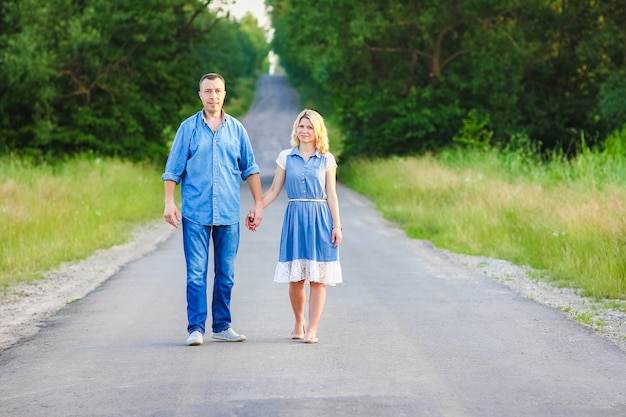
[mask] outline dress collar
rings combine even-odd
[[[289,154],[290,156],[295,155],[302,156],[300,152],[298,147],[297,146],[292,148],[290,153]],[[321,155],[321,154],[318,149],[314,149],[316,150],[311,154],[311,158],[313,156],[320,157]]]

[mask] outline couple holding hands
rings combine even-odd
[[[203,109],[183,122],[177,132],[162,176],[165,186],[165,220],[176,228],[180,221],[183,227],[183,244],[187,268],[187,288],[188,346],[202,345],[208,311],[206,289],[210,238],[213,238],[215,272],[212,302],[212,337],[217,340],[239,342],[247,339],[231,328],[230,301],[234,278],[234,264],[239,242],[240,178],[247,182],[255,203],[246,216],[246,227],[253,232],[261,223],[264,209],[273,203],[285,188],[288,199],[282,227],[279,256],[273,281],[289,284],[289,297],[295,320],[291,338],[313,344],[318,342],[317,331],[326,298],[326,287],[343,282],[337,248],[343,239],[336,188],[336,159],[330,152],[327,130],[322,115],[306,108],[296,117],[291,134],[291,147],[279,153],[273,182],[266,192],[262,192],[259,171],[247,133],[239,121],[224,112],[222,108],[226,92],[224,79],[220,74],[210,73],[201,77],[199,96],[203,104]],[[174,200],[175,187],[181,183],[182,208],[179,212]],[[308,322],[305,318],[306,281],[310,285]]]

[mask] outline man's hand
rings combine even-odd
[[[246,226],[249,230],[254,232],[261,223],[263,216],[263,208],[255,206],[252,210],[251,208],[246,217]]]
[[[169,202],[165,204],[164,217],[165,221],[171,225],[175,228],[178,228],[178,223],[182,220],[182,216],[174,202]]]

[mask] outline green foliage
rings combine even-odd
[[[469,111],[467,118],[463,120],[463,125],[458,134],[453,137],[453,142],[461,144],[474,150],[481,150],[485,151],[491,148],[492,143],[491,142],[493,134],[488,128],[489,122],[489,115],[482,116],[474,109]]]
[[[305,0],[267,0],[275,30],[272,45],[294,86],[301,91],[319,91],[319,96],[331,103],[346,134],[345,158],[361,155],[402,155],[441,150],[451,144],[450,138],[469,140],[471,135],[463,121],[471,110],[489,119],[490,143],[505,147],[510,139],[523,137],[533,142],[533,147],[545,153],[561,153],[570,157],[581,151],[579,138],[583,134],[590,146],[597,146],[607,134],[623,124],[623,72],[626,65],[625,32],[626,11],[617,0],[582,2],[547,2],[543,0],[492,0],[396,2],[363,2],[355,0],[319,0],[314,8]],[[472,137],[472,141],[486,141],[487,137]]]
[[[616,130],[609,135],[603,143],[604,153],[612,157],[622,157],[626,156],[626,124],[625,122],[620,130]]]
[[[151,0],[140,2],[116,0],[90,0],[79,2],[67,0],[51,0],[43,3],[33,0],[11,0],[3,2],[2,28],[0,32],[0,114],[0,150],[62,155],[91,151],[104,155],[115,155],[137,159],[161,159],[167,152],[167,145],[171,137],[163,135],[181,122],[181,110],[198,110],[197,81],[204,72],[221,71],[232,87],[228,94],[234,99],[247,94],[239,81],[258,77],[268,50],[263,30],[255,25],[256,19],[239,22],[217,17],[207,6],[211,1],[193,2],[186,0]]]
[[[600,85],[600,91],[599,112],[603,120],[606,120],[608,128],[616,129],[626,124],[626,67],[619,72],[609,74],[606,80]]]

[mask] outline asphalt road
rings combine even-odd
[[[243,229],[233,299],[233,328],[249,337],[245,343],[228,343],[208,340],[200,347],[185,347],[186,329],[182,243],[180,229],[157,250],[129,264],[92,293],[61,311],[36,335],[0,353],[0,416],[263,416],[550,416],[585,417],[626,415],[626,355],[613,344],[558,312],[523,298],[501,284],[460,266],[426,242],[413,241],[383,219],[367,200],[340,185],[338,192],[345,238],[340,253],[345,283],[328,289],[328,298],[318,333],[320,344],[309,345],[289,339],[292,321],[286,286],[272,283],[285,198],[266,210],[263,224],[255,234]],[[288,146],[291,126],[299,110],[297,97],[281,77],[267,77],[259,80],[259,100],[244,121],[254,141],[268,187],[277,153]],[[246,185],[242,188],[244,213],[252,202]]]

